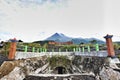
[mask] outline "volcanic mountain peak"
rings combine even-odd
[[[58,42],[62,42],[71,41],[73,39],[69,37],[68,37],[65,35],[61,33],[56,33],[46,39],[47,40],[53,40]]]
[[[100,43],[100,44],[105,42],[96,38],[80,38],[82,37],[78,38],[75,38],[69,37],[65,35],[62,33],[56,33],[46,39],[47,40],[52,40],[58,42],[64,42],[71,41],[75,44],[85,43],[89,43],[90,41],[95,40],[98,42],[96,43]]]

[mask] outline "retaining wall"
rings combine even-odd
[[[31,52],[16,52],[15,59],[24,59],[34,57],[38,57],[46,55],[46,56],[50,57],[54,55],[64,55],[68,56],[72,55],[85,56],[93,56],[106,57],[107,56],[107,52],[105,51],[100,51],[98,52],[83,52],[85,53],[81,52],[43,52],[39,53]]]

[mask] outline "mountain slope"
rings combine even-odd
[[[95,41],[100,44],[106,43],[105,42],[96,38],[72,38],[65,35],[61,33],[56,33],[46,39],[45,40],[47,41],[52,40],[58,42],[64,42],[71,41],[75,44],[85,43],[89,43],[93,40],[97,40]]]
[[[88,41],[82,38],[74,38],[71,40],[74,44],[87,43],[88,43]]]
[[[64,42],[71,41],[73,39],[69,37],[68,37],[61,33],[56,33],[46,39],[47,40],[52,40],[58,42]]]

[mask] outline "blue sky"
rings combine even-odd
[[[43,40],[49,36],[57,32],[60,33],[66,34],[67,36],[74,37],[81,37],[86,38],[93,37],[98,38],[104,40],[103,38],[106,34],[110,34],[114,35],[113,40],[116,41],[120,41],[120,34],[119,30],[120,22],[120,4],[119,6],[120,2],[119,0],[0,0],[0,38],[1,40],[5,40],[16,37],[18,39],[20,39],[26,42],[29,42],[39,40]]]

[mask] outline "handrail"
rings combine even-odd
[[[39,47],[41,48],[35,47],[30,47],[26,45],[24,46],[18,46],[16,50],[16,51],[23,52],[40,52],[38,53],[43,52],[84,52],[82,53],[87,52],[96,51],[100,51],[100,47],[99,44],[95,44],[94,47],[86,46],[81,46],[74,48],[70,49],[66,48],[66,49],[59,48],[53,49],[55,48],[51,48],[47,49],[49,48],[45,48]]]

